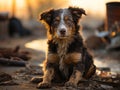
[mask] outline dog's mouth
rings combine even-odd
[[[64,35],[66,34],[61,34],[60,37],[64,37],[63,38],[68,36]]]
[[[65,35],[60,35],[56,37],[60,39],[65,39],[69,37]]]
[[[57,37],[63,39],[61,38],[65,39],[63,38],[68,38],[68,35],[64,34],[61,34]]]

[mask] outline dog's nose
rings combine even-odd
[[[65,29],[61,29],[60,32],[63,36],[66,32],[66,30]]]

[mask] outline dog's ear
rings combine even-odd
[[[67,8],[69,9],[72,15],[75,22],[77,23],[80,18],[81,18],[82,14],[86,15],[85,10],[81,8],[71,7]]]
[[[43,12],[44,13],[40,14],[40,20],[42,20],[48,24],[50,25],[52,18],[52,14],[53,16],[54,9],[51,9],[51,10]]]

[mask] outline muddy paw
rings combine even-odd
[[[51,86],[51,84],[49,83],[44,83],[42,82],[38,84],[37,88],[42,88],[40,89],[46,88],[50,88]]]
[[[77,87],[77,84],[76,84],[72,82],[69,82],[69,81],[65,83],[66,88],[67,87],[71,87],[69,86],[73,87]]]
[[[38,83],[42,82],[43,78],[41,77],[34,77],[29,81],[33,83]]]

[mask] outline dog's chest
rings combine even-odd
[[[71,41],[67,39],[65,39],[63,40],[54,38],[53,41],[53,43],[57,44],[57,55],[58,55],[60,59],[65,57],[67,52],[68,47]]]
[[[54,39],[53,42],[57,44],[57,54],[59,58],[59,69],[64,72],[67,72],[67,67],[65,66],[67,66],[65,62],[67,55],[68,48],[71,43],[72,43],[73,39],[74,38],[69,38],[65,39],[61,39],[63,40],[59,39]]]
[[[57,50],[58,55],[60,59],[59,62],[59,68],[62,73],[67,77],[68,75],[68,68],[65,63],[65,59],[67,55],[67,50],[69,45],[68,41],[62,41],[60,42],[59,42]]]
[[[67,52],[68,44],[65,42],[60,43],[58,45],[57,52],[60,59],[65,58]]]

